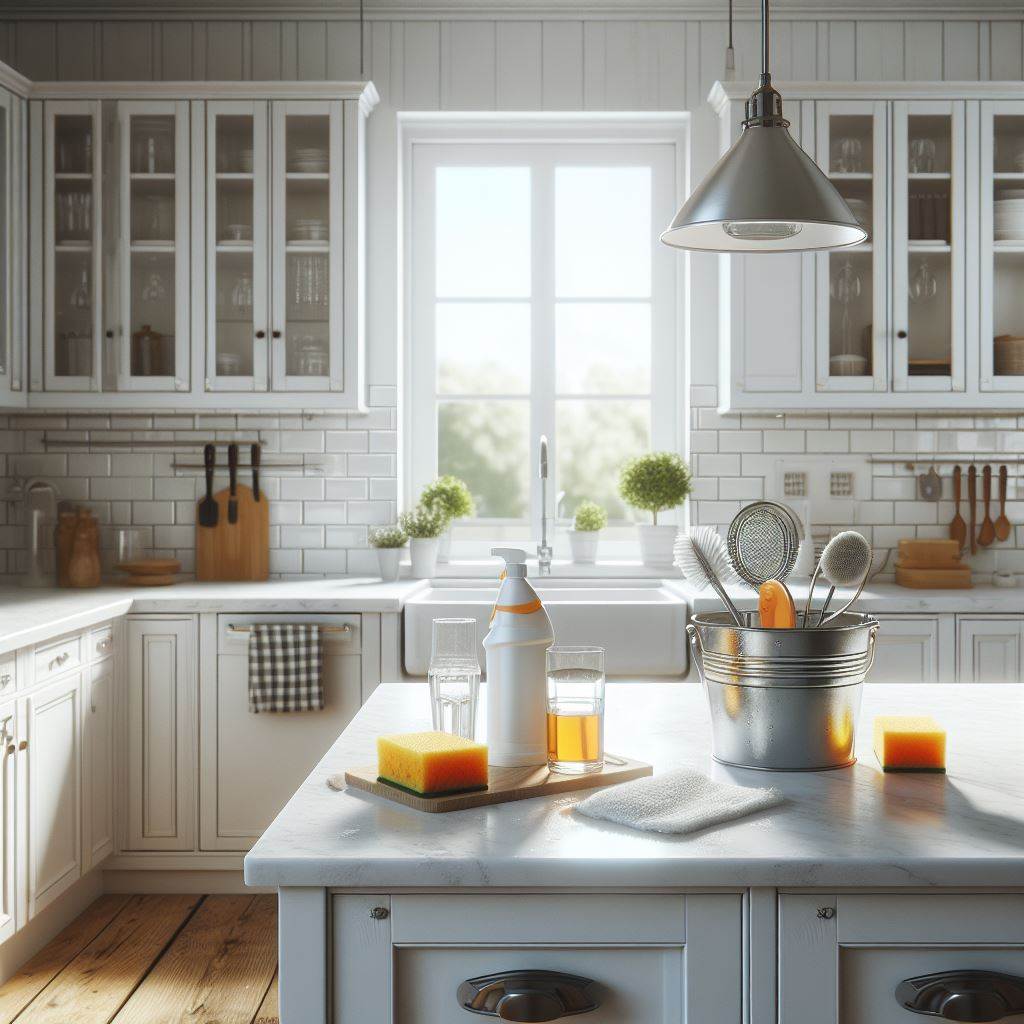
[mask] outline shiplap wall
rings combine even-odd
[[[383,100],[369,121],[368,379],[380,395],[397,395],[400,382],[397,222],[397,112],[404,110],[672,110],[693,112],[691,174],[698,179],[717,157],[717,126],[703,103],[712,83],[722,75],[727,29],[725,20],[603,17],[523,19],[510,9],[508,17],[368,21],[364,29],[362,70],[358,24],[350,19],[267,18],[132,20],[11,20],[0,24],[0,58],[34,80],[88,80],[373,79]],[[823,4],[821,18],[777,16],[773,26],[772,61],[775,80],[961,80],[1020,79],[1024,73],[1024,41],[1021,18],[981,14],[982,6],[966,3],[957,16],[942,20],[897,15],[892,18],[836,18],[838,5]],[[714,412],[717,359],[717,263],[712,257],[693,256],[690,265],[688,380],[692,402],[686,412],[697,479],[691,517],[698,522],[725,523],[742,501],[762,495],[774,453],[814,451],[811,440],[830,427],[827,417],[770,421],[762,417],[720,418]],[[862,519],[877,547],[889,547],[899,535],[934,532],[940,508],[914,502],[912,482],[881,479]],[[889,416],[831,424],[833,441],[849,450],[884,450],[898,420],[927,450],[930,424]],[[759,65],[758,24],[747,14],[736,25],[737,78],[753,81]],[[1016,422],[977,419],[956,424],[992,441],[993,451],[1015,448],[1020,436]],[[350,532],[348,556],[339,552],[329,569],[362,570],[371,566],[360,546],[363,533]],[[328,566],[297,563],[280,553],[280,572],[315,571]],[[312,439],[297,435],[288,442],[298,451],[316,442],[319,425],[309,424]],[[384,474],[375,484],[392,501],[399,487]],[[1014,551],[1007,566],[1024,572],[1024,551]],[[321,522],[316,495],[309,494],[311,523]],[[345,523],[345,507],[339,501],[330,513]]]

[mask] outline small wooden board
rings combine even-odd
[[[262,581],[269,578],[269,500],[261,489],[260,500],[256,501],[250,487],[238,483],[236,490],[238,517],[236,523],[230,523],[227,517],[231,491],[227,487],[213,495],[219,507],[218,521],[216,527],[206,527],[196,524],[196,576],[201,581]]]
[[[607,762],[601,771],[579,775],[561,774],[550,771],[546,765],[511,768],[489,766],[490,781],[487,789],[428,798],[422,797],[379,781],[376,766],[346,770],[344,777],[347,785],[418,810],[430,813],[440,813],[575,791],[605,787],[654,774],[652,766],[645,762],[616,757],[622,764]]]
[[[966,565],[956,569],[918,569],[906,568],[897,563],[895,574],[895,581],[898,586],[914,589],[971,589],[973,585],[970,567]]]

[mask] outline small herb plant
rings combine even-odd
[[[452,475],[444,475],[425,487],[420,497],[420,503],[425,506],[438,508],[445,513],[449,520],[472,516],[475,512],[475,505],[468,487],[462,479]]]
[[[624,501],[632,507],[651,512],[655,526],[659,512],[675,508],[682,504],[692,489],[692,478],[688,467],[677,454],[670,452],[653,452],[630,460],[621,470],[619,482],[619,492]]]
[[[433,539],[441,536],[447,528],[449,521],[447,514],[438,506],[429,506],[422,503],[401,515],[400,520],[400,526],[411,539]]]
[[[608,517],[606,510],[593,501],[585,500],[576,508],[574,520],[574,529],[583,532],[594,532],[599,531],[607,525]]]
[[[408,539],[406,531],[400,525],[392,525],[371,530],[369,534],[369,540],[372,547],[380,549],[395,549],[404,547]]]

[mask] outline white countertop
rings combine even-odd
[[[689,837],[657,836],[583,818],[572,813],[579,794],[566,794],[443,814],[429,815],[359,792],[333,792],[325,779],[347,767],[375,764],[375,737],[380,733],[430,728],[425,685],[397,683],[380,686],[245,859],[245,879],[250,884],[373,888],[494,887],[823,886],[999,886],[1024,884],[1024,757],[1019,736],[1024,714],[1024,685],[866,685],[857,746],[859,762],[850,769],[816,773],[766,773],[720,766],[711,760],[708,712],[701,687],[684,683],[610,683],[606,729],[608,750],[651,760],[657,772],[688,765],[719,779],[749,786],[777,785],[787,798],[781,807]],[[871,723],[876,713],[930,712],[949,729],[948,774],[883,774],[871,752]]]

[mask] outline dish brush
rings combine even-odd
[[[823,551],[811,581],[804,613],[805,626],[809,625],[814,587],[820,575],[831,585],[814,627],[820,627],[834,620],[849,608],[858,599],[864,588],[871,568],[872,554],[870,546],[864,537],[855,531],[845,531],[832,538]],[[857,586],[855,594],[842,608],[826,617],[827,610],[837,588]]]
[[[709,526],[691,528],[688,532],[679,532],[674,547],[674,565],[680,569],[689,583],[699,591],[710,585],[724,604],[737,625],[742,627],[745,623],[742,616],[725,590],[725,584],[738,582],[738,578],[731,561],[725,543],[717,531]]]

